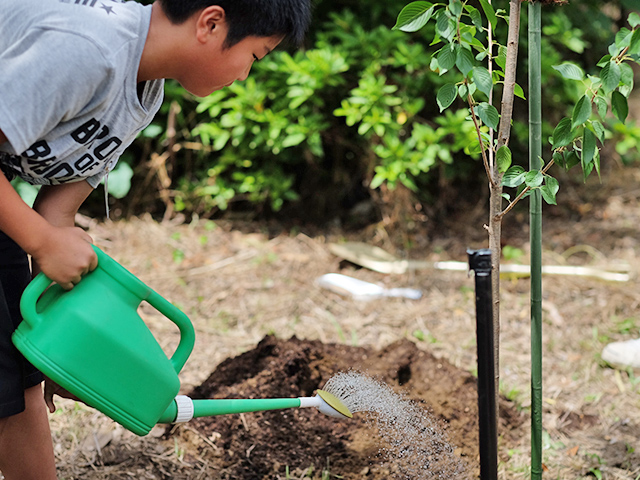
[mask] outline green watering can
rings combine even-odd
[[[72,290],[66,291],[41,273],[27,287],[21,299],[20,307],[24,319],[13,335],[13,342],[26,358],[45,375],[89,405],[97,409],[138,435],[145,435],[158,423],[184,422],[194,417],[300,407],[315,407],[325,414],[339,418],[351,418],[351,413],[341,400],[320,389],[314,397],[264,399],[232,399],[194,400],[178,394],[180,387],[178,375],[192,351],[195,340],[194,328],[188,317],[101,250],[94,246],[98,259],[98,267],[86,275]],[[173,355],[168,358],[136,310],[144,300],[180,328],[180,341]]]

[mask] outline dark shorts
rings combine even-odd
[[[23,411],[25,407],[24,398],[24,390],[40,383],[43,379],[43,375],[25,359],[15,347],[11,340],[11,335],[22,319],[19,309],[20,298],[31,277],[29,263],[26,253],[4,233],[0,232],[0,418],[14,415]]]

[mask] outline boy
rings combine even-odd
[[[264,57],[285,38],[299,44],[310,20],[310,0],[158,0],[151,6],[107,0],[2,0],[0,7],[0,470],[6,479],[56,479],[53,449],[41,384],[43,378],[13,347],[10,336],[20,321],[18,302],[30,276],[27,254],[31,255],[34,265],[67,290],[98,265],[88,234],[73,225],[76,212],[88,195],[111,171],[121,153],[151,120],[162,103],[163,78],[171,78],[199,97],[246,78],[253,62]],[[32,209],[27,206],[8,183],[15,175],[42,187]],[[47,402],[51,411],[55,408],[49,392]]]

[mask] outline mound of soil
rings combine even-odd
[[[431,415],[455,449],[453,454],[464,463],[465,475],[456,478],[477,478],[479,469],[476,378],[423,350],[408,340],[400,340],[379,351],[368,348],[303,340],[294,337],[285,341],[267,335],[253,350],[222,362],[206,380],[189,394],[192,398],[265,398],[311,396],[338,372],[356,370],[383,382],[407,399],[420,405]],[[352,420],[341,420],[325,416],[314,409],[288,409],[247,414],[227,415],[197,419],[188,424],[207,440],[200,445],[198,456],[211,466],[215,464],[221,479],[261,479],[300,478],[304,475],[313,478],[328,478],[327,474],[334,474],[346,480],[358,478],[372,479],[409,478],[400,461],[385,454],[384,440],[362,414],[355,413]],[[500,431],[503,435],[520,424],[523,420],[507,402],[501,404]],[[176,429],[172,435],[188,435],[191,430]],[[434,468],[440,468],[435,458]]]

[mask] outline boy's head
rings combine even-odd
[[[263,37],[278,36],[297,45],[301,43],[310,20],[311,7],[310,0],[158,0],[165,14],[172,23],[181,24],[196,13],[209,6],[216,5],[224,9],[228,30],[225,45],[228,49],[248,36]]]

